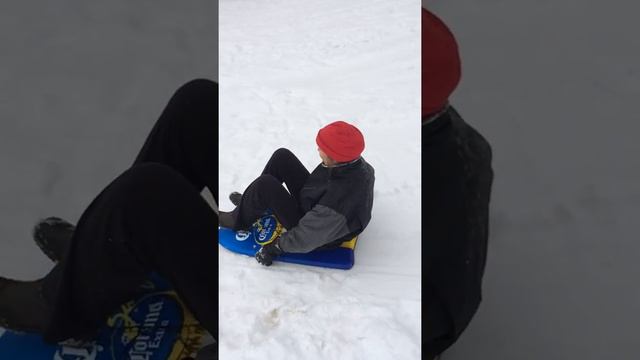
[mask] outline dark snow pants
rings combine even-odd
[[[287,149],[282,148],[275,151],[266,165],[261,175],[249,185],[243,194],[241,202],[232,213],[235,220],[235,230],[248,229],[267,209],[271,209],[280,222],[286,229],[290,229],[296,225],[305,212],[300,208],[299,194],[310,174],[304,166],[294,154]],[[282,186],[284,182],[286,189]]]
[[[79,220],[67,254],[45,278],[43,292],[45,298],[53,307],[44,336],[47,342],[56,342],[70,338],[91,339],[109,315],[123,303],[134,298],[141,284],[154,272],[167,279],[203,326],[217,339],[218,317],[217,216],[200,194],[205,186],[217,197],[217,142],[215,138],[218,112],[218,89],[216,83],[206,80],[193,80],[178,89],[156,123],[132,167],[119,176],[101,192],[84,212]]]

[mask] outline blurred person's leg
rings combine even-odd
[[[51,341],[63,340],[68,337],[89,338],[117,306],[135,296],[139,285],[153,270],[165,276],[170,281],[199,320],[217,339],[217,268],[211,265],[217,263],[214,231],[217,217],[199,194],[206,185],[217,200],[217,142],[215,138],[215,127],[217,123],[217,84],[207,80],[194,80],[180,87],[173,96],[157,121],[131,169],[118,178],[98,196],[84,213],[70,239],[59,239],[64,259],[42,280],[31,282],[0,282],[0,289],[13,296],[2,296],[6,301],[0,303],[0,319],[19,328],[43,331],[48,318],[47,339]],[[32,306],[8,301],[14,296],[29,297]],[[137,207],[138,211],[124,210]],[[40,316],[44,310],[48,316]]]
[[[184,176],[199,192],[206,186],[217,201],[217,142],[215,135],[217,123],[218,85],[210,80],[198,79],[186,83],[177,89],[156,122],[135,160],[134,165],[147,162],[165,163]],[[34,237],[37,244],[49,258],[56,262],[60,260],[68,247],[73,230],[73,226],[64,220],[54,217],[49,217],[39,222],[34,229]]]
[[[164,164],[148,163],[133,166],[110,184],[92,203],[82,216],[77,226],[67,255],[44,280],[43,289],[45,299],[52,305],[44,339],[54,342],[69,338],[90,339],[105,320],[119,305],[135,297],[141,285],[153,271],[167,279],[203,326],[217,339],[217,283],[216,216],[199,192],[180,174]]]
[[[200,191],[206,186],[218,202],[218,177],[217,173],[218,143],[217,139],[218,111],[218,85],[214,82],[202,79],[198,79],[189,82],[179,88],[172,97],[157,121],[136,159],[134,164],[149,162],[163,163],[173,168],[180,173]]]

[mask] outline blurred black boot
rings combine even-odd
[[[75,226],[65,220],[55,217],[49,217],[36,224],[33,231],[33,237],[36,243],[39,247],[53,262],[60,262],[65,255],[71,241],[75,228]]]
[[[33,281],[19,281],[0,277],[0,326],[11,330],[38,333],[43,333],[49,316],[50,309],[42,294],[42,279]]]

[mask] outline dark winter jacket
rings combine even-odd
[[[481,298],[481,283],[485,266],[488,237],[489,204],[493,173],[491,166],[492,153],[489,144],[478,132],[465,123],[453,108],[449,108],[422,124],[422,230],[424,309],[425,326],[423,330],[426,341],[422,348],[429,354],[438,354],[452,344],[467,326],[478,308]]]
[[[321,164],[310,174],[299,194],[299,204],[304,214],[297,225],[283,234],[278,242],[284,252],[303,253],[324,246],[332,246],[352,238],[363,231],[370,221],[373,202],[374,169],[361,157],[351,162],[340,164],[334,167],[326,167]]]

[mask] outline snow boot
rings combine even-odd
[[[238,192],[232,192],[229,196],[229,198],[233,205],[237,207],[240,203],[242,198],[242,194]]]
[[[0,326],[9,329],[16,331],[39,333],[43,333],[46,325],[46,320],[49,316],[50,309],[42,294],[42,279],[33,281],[19,281],[0,277]]]
[[[232,214],[232,212],[226,212],[220,211],[219,214],[219,226],[222,227],[233,229],[235,224],[235,220]]]
[[[65,255],[68,248],[75,229],[75,226],[65,220],[55,217],[49,217],[36,224],[33,231],[33,237],[36,243],[46,256],[55,262],[59,262]]]

